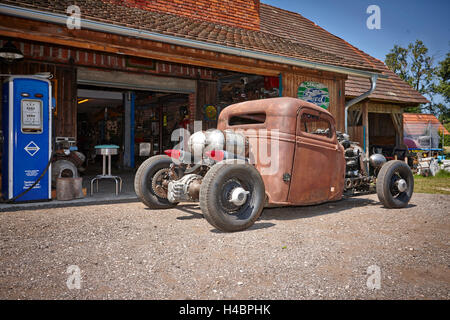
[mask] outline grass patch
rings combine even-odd
[[[446,158],[447,160],[449,156],[450,158],[450,146],[447,146],[443,147],[444,151],[445,156],[446,154]]]
[[[415,181],[414,192],[421,193],[442,194],[446,194],[450,195],[450,172],[441,170],[435,176],[425,177],[419,175],[415,175],[414,178]]]

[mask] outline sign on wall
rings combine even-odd
[[[215,121],[217,120],[218,110],[216,106],[210,105],[205,105],[204,108],[203,113],[204,111],[204,120],[207,121]]]
[[[329,99],[329,91],[327,87],[320,83],[316,82],[304,81],[306,82],[302,82],[298,88],[298,98],[308,102],[312,103],[321,107],[328,110],[330,100]]]

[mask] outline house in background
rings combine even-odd
[[[170,133],[181,124],[202,120],[206,129],[215,126],[220,110],[230,104],[242,101],[279,96],[297,97],[320,104],[335,116],[338,130],[344,131],[346,127],[353,140],[358,141],[368,154],[375,146],[390,154],[394,148],[403,148],[403,108],[428,102],[425,98],[390,71],[383,63],[323,29],[301,15],[261,3],[257,0],[227,0],[219,1],[197,0],[174,1],[166,0],[97,0],[83,1],[61,0],[2,0],[0,4],[0,47],[10,40],[26,57],[13,65],[1,65],[1,73],[32,74],[39,72],[50,72],[55,76],[52,80],[57,106],[54,116],[55,136],[75,137],[80,150],[89,150],[97,143],[106,141],[119,144],[124,151],[122,159],[125,166],[133,167],[139,143],[148,141],[152,146],[152,154],[159,153],[170,144]],[[67,8],[76,3],[81,11],[81,29],[67,28]],[[376,80],[376,90],[370,90]]]
[[[433,114],[422,114],[406,113],[403,115],[404,141],[405,145],[410,149],[422,149],[433,148],[435,149],[439,147],[439,143],[445,135],[449,135],[448,131]]]

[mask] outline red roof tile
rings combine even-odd
[[[437,127],[438,131],[442,134],[442,130],[446,136],[449,134],[448,130],[444,127],[434,115],[430,114],[421,114],[407,113],[403,113],[403,123],[407,131],[411,131],[410,134],[414,134],[417,132],[412,132],[416,128],[424,128],[430,123],[433,127]],[[422,131],[419,130],[421,134]]]
[[[304,43],[318,49],[344,58],[362,63],[384,71],[390,77],[387,79],[378,79],[377,84],[377,89],[371,94],[370,98],[409,104],[416,104],[429,102],[421,94],[412,88],[386,67],[384,63],[353,46],[344,40],[330,33],[313,22],[304,17],[300,14],[288,11],[265,4],[261,3],[260,10],[260,21],[261,31],[272,33],[295,41],[300,43]],[[346,83],[346,97],[353,97],[358,96],[369,90],[371,82],[367,79],[350,75]]]
[[[75,2],[82,10],[82,18],[130,27],[188,39],[192,39],[236,48],[240,48],[331,65],[378,72],[384,72],[389,75],[389,79],[378,79],[377,88],[370,98],[391,101],[406,104],[427,103],[426,99],[386,67],[383,62],[372,57],[338,37],[333,35],[297,13],[291,12],[261,3],[260,10],[261,30],[257,31],[234,27],[166,13],[148,11],[143,9],[118,5],[97,0],[79,0]],[[12,5],[57,13],[66,15],[66,8],[74,3],[73,0],[2,0],[2,2]],[[360,95],[369,89],[370,83],[368,79],[350,75],[346,83],[346,97],[352,97]]]
[[[82,18],[135,28],[188,39],[200,40],[205,42],[224,45],[230,47],[239,48],[293,58],[330,65],[377,72],[377,68],[372,65],[360,60],[349,59],[320,49],[306,43],[300,43],[274,34],[270,32],[249,30],[205,21],[167,13],[149,11],[134,7],[124,6],[98,0],[77,0],[76,4],[81,8]],[[66,15],[66,8],[75,2],[71,0],[2,0],[2,2],[16,6],[31,8],[38,10],[58,13]]]

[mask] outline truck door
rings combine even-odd
[[[308,107],[304,107],[299,110],[297,118],[296,139],[296,143],[291,182],[289,192],[289,202],[302,205],[320,203],[337,197],[335,196],[343,190],[338,190],[339,186],[335,185],[342,170],[340,167],[342,161],[337,160],[342,156],[342,151],[338,146],[335,129],[334,119],[328,114]]]

